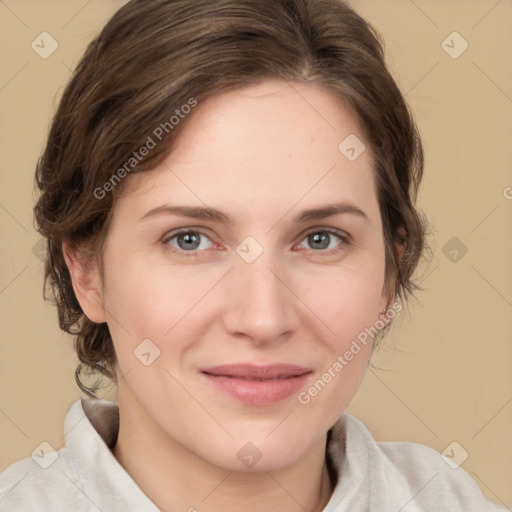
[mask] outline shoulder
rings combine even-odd
[[[428,503],[435,503],[443,507],[451,506],[450,510],[454,510],[482,512],[494,512],[503,509],[486,498],[476,480],[462,467],[456,462],[457,455],[450,449],[450,454],[445,456],[430,447],[418,443],[408,442],[377,442],[377,446],[381,452],[407,481],[409,485],[419,491],[418,498]]]
[[[19,512],[30,512],[51,510],[57,512],[68,510],[72,507],[75,512],[87,509],[81,505],[83,498],[79,489],[78,476],[69,457],[68,449],[64,447],[56,451],[44,453],[23,459],[9,466],[0,476],[0,512],[14,511]]]
[[[99,438],[85,416],[81,401],[77,400],[67,411],[65,423],[65,433],[66,445],[55,451],[49,444],[43,443],[35,450],[31,456],[18,461],[8,467],[0,476],[0,512],[29,512],[49,511],[56,512],[66,511],[83,512],[91,509],[91,501],[83,491],[84,487],[83,477],[78,468],[84,457],[77,449],[78,445],[94,459],[94,450]],[[68,442],[72,439],[72,450]]]
[[[359,444],[368,461],[368,468],[375,481],[379,482],[380,488],[385,489],[399,497],[401,505],[411,507],[411,510],[445,510],[471,512],[494,512],[501,509],[486,499],[476,481],[460,466],[430,447],[418,443],[408,442],[377,442],[363,423],[349,415],[344,415],[347,448],[351,442]]]

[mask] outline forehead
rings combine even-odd
[[[121,202],[135,199],[141,209],[154,207],[159,202],[177,202],[213,206],[246,215],[253,211],[260,216],[275,216],[280,211],[288,210],[300,202],[304,206],[320,202],[348,200],[364,205],[369,216],[378,215],[371,152],[357,120],[332,92],[318,85],[290,83],[279,81],[266,81],[259,84],[212,97],[196,107],[192,117],[163,162],[152,170],[130,176]],[[358,138],[367,147],[356,160],[350,161],[338,146],[349,136]]]

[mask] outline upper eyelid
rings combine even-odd
[[[313,227],[315,228],[310,228],[302,232],[302,237],[308,236],[310,233],[324,232],[335,235],[341,238],[346,238],[352,240],[352,235],[345,230],[337,228],[329,227]]]
[[[205,230],[205,228],[183,227],[185,228],[178,228],[174,230],[170,230],[166,232],[163,236],[163,240],[168,240],[180,234],[192,232],[193,233],[199,233],[211,239],[211,237],[208,233],[208,230]]]
[[[302,242],[305,238],[311,234],[319,232],[322,233],[326,233],[337,236],[341,241],[341,245],[345,245],[345,246],[353,244],[353,239],[350,234],[343,230],[338,230],[331,228],[321,228],[319,229],[314,229],[310,230],[303,234],[300,240]]]
[[[171,231],[165,234],[162,238],[162,242],[167,245],[170,241],[176,237],[181,234],[190,232],[194,233],[198,233],[201,235],[206,237],[213,245],[217,244],[211,237],[206,234],[201,230],[195,229],[183,228],[185,229],[179,229],[176,231]],[[192,254],[204,252],[212,248],[204,249],[197,249],[190,251],[185,251],[179,248],[174,248],[173,246],[172,250],[178,252]]]

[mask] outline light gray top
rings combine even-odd
[[[78,400],[70,407],[65,420],[65,447],[51,453],[42,445],[39,452],[10,466],[0,476],[0,512],[86,512],[127,512],[159,512],[157,508],[113,456],[111,448],[116,442],[119,425],[119,414],[116,402],[89,400]],[[407,442],[376,442],[366,427],[354,417],[344,414],[334,426],[327,448],[327,455],[338,473],[337,485],[324,512],[494,512],[500,509],[487,500],[474,480],[460,467],[453,469],[435,450],[419,444]]]

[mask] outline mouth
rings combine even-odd
[[[225,365],[202,369],[200,373],[217,389],[222,391],[231,397],[248,404],[255,405],[271,405],[286,399],[300,390],[311,373],[312,369],[300,366],[279,363],[270,365],[260,366],[249,364],[243,364]]]

